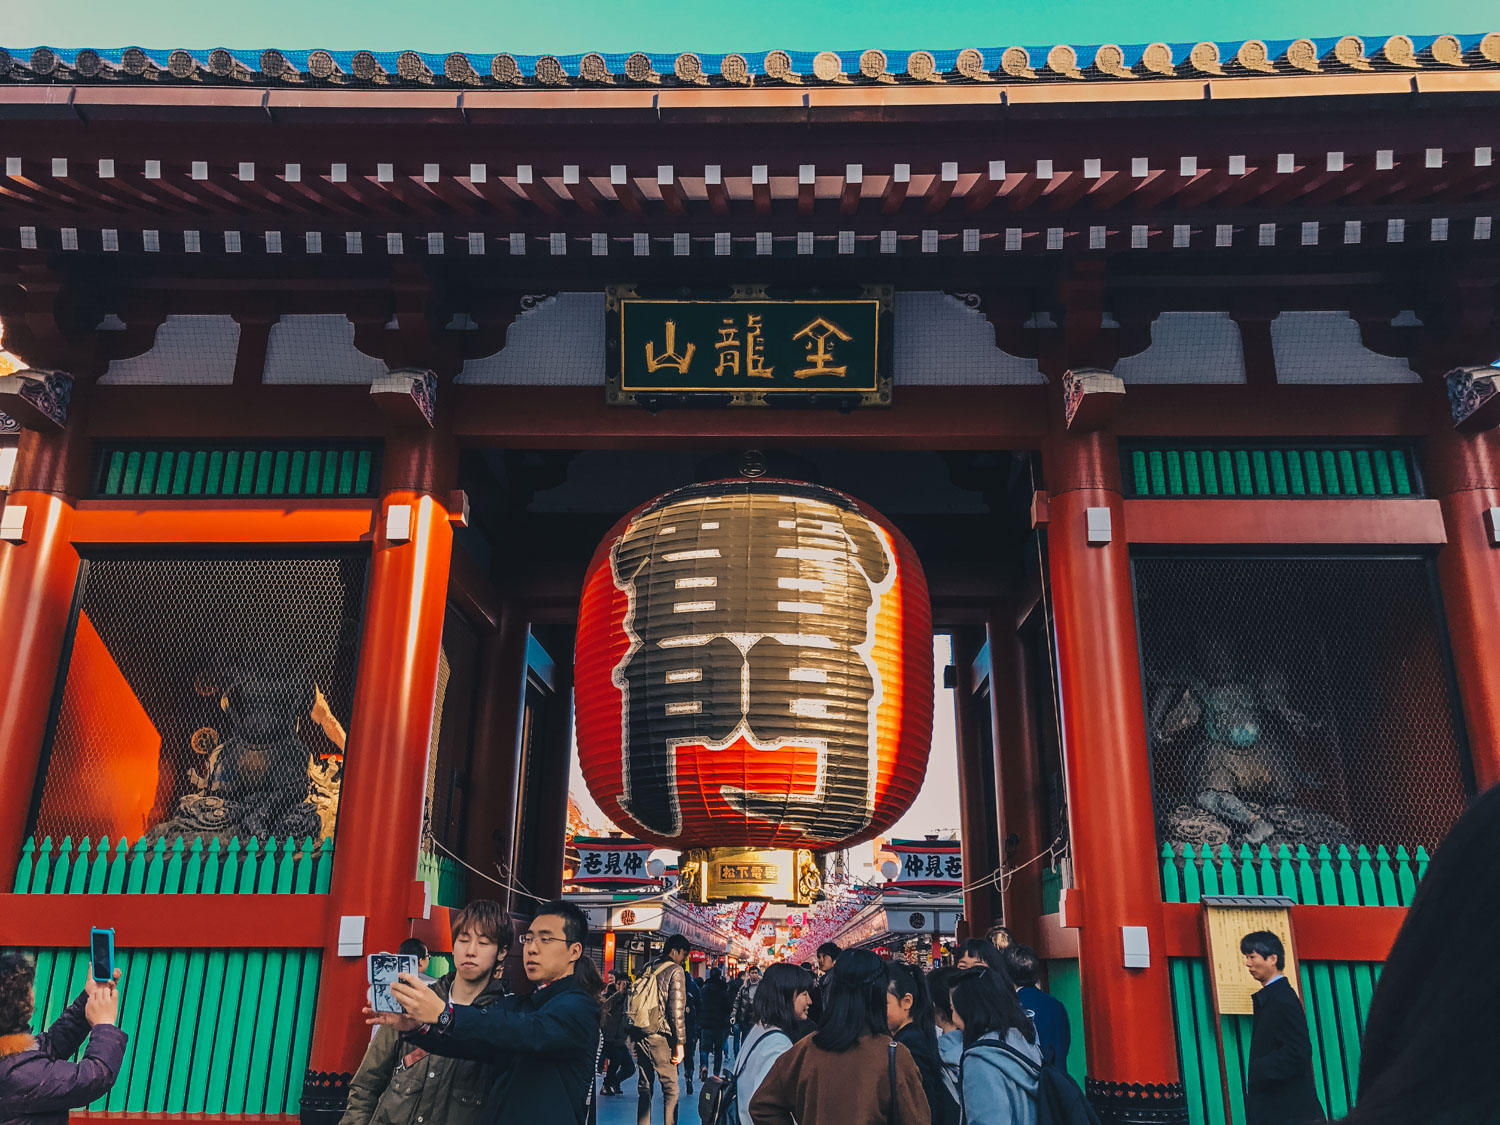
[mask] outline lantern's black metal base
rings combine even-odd
[[[1187,1125],[1189,1120],[1183,1084],[1179,1083],[1123,1083],[1086,1078],[1085,1094],[1097,1112],[1103,1125]]]
[[[337,1125],[346,1111],[348,1090],[352,1077],[351,1073],[325,1072],[308,1070],[305,1077],[300,1106],[300,1117],[302,1125]]]

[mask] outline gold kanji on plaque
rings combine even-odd
[[[665,349],[659,357],[655,354],[654,342],[648,341],[645,346],[646,367],[649,373],[664,369],[674,369],[680,374],[687,373],[697,346],[689,342],[681,354],[676,351],[676,322],[668,318],[664,323]]]
[[[833,366],[835,357],[831,340],[847,342],[853,338],[837,325],[819,316],[792,336],[794,340],[806,339],[807,359],[809,366],[794,370],[795,377],[801,379],[824,375],[829,375],[843,378],[847,376],[847,366]]]

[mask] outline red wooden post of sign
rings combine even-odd
[[[1437,563],[1476,781],[1481,790],[1500,783],[1500,597],[1500,549],[1490,541],[1496,530],[1489,522],[1500,519],[1500,438],[1495,431],[1467,435],[1453,429],[1451,418],[1442,417],[1428,437],[1426,466],[1430,490],[1441,502],[1448,543],[1438,554]]]
[[[5,668],[0,674],[0,884],[9,891],[23,841],[77,579],[79,558],[70,540],[75,503],[85,488],[88,466],[88,443],[84,432],[83,401],[87,387],[74,388],[68,424],[56,433],[23,430],[6,509],[25,512],[21,540],[0,543],[0,633],[6,644]]]
[[[1152,787],[1127,538],[1125,534],[1118,449],[1113,436],[1102,432],[1067,433],[1060,424],[1048,451],[1047,480],[1050,496],[1048,555],[1056,634],[1076,890],[1081,899],[1080,963],[1090,1094],[1105,1120],[1145,1120],[1130,1113],[1145,1106],[1168,1115],[1150,1120],[1186,1120],[1173,1021],[1156,845]],[[1149,943],[1149,967],[1125,968],[1125,927],[1144,927]],[[1090,543],[1090,509],[1108,513],[1112,527],[1107,539],[1097,532]]]
[[[336,931],[341,916],[364,918],[363,952],[392,951],[409,932],[453,533],[444,500],[451,485],[457,460],[443,434],[393,431],[385,446],[381,506],[372,559],[357,686],[349,732],[348,767],[339,810],[338,847],[330,891],[330,946],[323,958],[310,1070],[331,1073],[353,1072],[370,1037],[361,1015],[367,988],[364,956],[338,956]]]

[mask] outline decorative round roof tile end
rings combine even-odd
[[[432,72],[420,55],[413,51],[404,51],[399,54],[397,61],[397,76],[402,80],[408,82],[427,82],[433,77]]]
[[[538,58],[535,67],[535,75],[538,82],[548,86],[563,86],[568,84],[568,76],[560,60],[554,56],[546,55]]]
[[[1289,45],[1285,55],[1285,60],[1288,65],[1298,70],[1309,72],[1316,72],[1320,70],[1320,65],[1317,47],[1310,39],[1302,38],[1296,40]]]
[[[185,50],[178,49],[171,52],[168,58],[167,69],[171,76],[178,79],[188,79],[195,75],[198,69],[198,64],[191,54]]]
[[[259,61],[260,72],[268,78],[279,79],[290,76],[294,71],[281,51],[274,49],[267,49],[261,53]]]
[[[523,81],[523,77],[518,63],[514,56],[506,53],[502,53],[492,56],[490,68],[492,78],[501,83],[514,85]]]
[[[456,84],[472,84],[478,80],[471,62],[463,53],[454,52],[445,57],[443,65],[443,73],[446,80]]]
[[[1485,35],[1480,41],[1477,47],[1477,54],[1484,60],[1491,63],[1500,64],[1500,32],[1492,32]]]
[[[9,75],[14,65],[12,56],[8,50],[0,47],[0,77]]]
[[[790,55],[787,51],[778,49],[770,52],[764,57],[764,71],[767,76],[775,81],[788,82],[798,82],[798,77],[793,71]]]
[[[707,79],[704,73],[701,58],[693,53],[682,53],[675,58],[673,70],[677,80],[686,84],[707,84]]]
[[[993,79],[986,70],[983,53],[975,48],[967,48],[960,51],[956,60],[955,69],[959,75],[972,81],[989,81]]]
[[[352,58],[350,64],[351,72],[356,79],[366,82],[374,80],[378,74],[382,74],[383,70],[373,54],[368,51],[359,51]]]
[[[1351,69],[1370,70],[1372,65],[1365,55],[1365,44],[1359,36],[1345,35],[1338,40],[1333,49],[1333,56],[1338,63]]]
[[[580,61],[579,74],[581,79],[588,82],[603,84],[613,82],[613,77],[602,54],[595,52],[584,55]]]
[[[155,68],[153,63],[143,50],[137,47],[129,47],[122,53],[122,66],[126,73],[133,77],[139,77]]]
[[[55,52],[46,47],[39,47],[33,51],[30,60],[30,70],[38,76],[49,77],[57,71],[59,64],[59,60]]]
[[[729,54],[723,59],[720,69],[721,77],[727,82],[737,85],[749,85],[751,81],[748,62],[742,54]]]
[[[89,78],[96,78],[105,71],[105,65],[98,52],[91,49],[85,49],[78,52],[73,67],[75,73],[82,77]],[[3,69],[0,69],[0,73],[4,73]]]
[[[307,62],[308,74],[320,80],[326,80],[340,71],[330,52],[320,49],[312,52],[309,56]]]
[[[1123,49],[1114,44],[1104,44],[1097,49],[1093,62],[1093,68],[1103,75],[1120,78],[1133,78],[1137,77],[1133,70],[1125,66]]]
[[[1053,46],[1049,51],[1047,58],[1047,66],[1050,71],[1061,76],[1074,79],[1082,79],[1084,76],[1078,66],[1076,52],[1070,45],[1060,44]]]
[[[1416,53],[1411,39],[1403,34],[1389,37],[1381,49],[1381,53],[1387,63],[1404,68],[1418,68],[1420,65],[1416,58]]]
[[[217,48],[210,52],[208,60],[208,71],[218,77],[230,77],[235,75],[238,69],[248,72],[248,68],[243,68],[229,50],[222,48]]]
[[[1036,74],[1031,65],[1028,51],[1024,48],[1019,46],[1013,46],[1005,49],[1001,58],[1001,70],[1008,76],[1018,78],[1035,78]]]
[[[1189,54],[1189,62],[1197,72],[1210,75],[1221,76],[1225,73],[1221,64],[1221,57],[1217,44],[1205,41],[1197,44],[1192,48]]]
[[[887,77],[888,60],[884,52],[876,49],[869,49],[862,52],[859,62],[859,71],[864,78],[870,80],[880,80]]]
[[[638,83],[646,83],[659,82],[660,77],[656,72],[649,57],[645,53],[637,52],[629,56],[625,64],[625,75],[630,81]]]
[[[934,57],[929,51],[915,51],[908,57],[906,71],[908,77],[920,81],[928,82],[939,81],[940,77]]]
[[[1464,59],[1463,50],[1460,42],[1455,36],[1446,34],[1437,37],[1428,49],[1428,53],[1435,62],[1446,66],[1463,67],[1467,65]]]
[[[838,55],[831,51],[823,51],[816,55],[813,62],[813,76],[821,82],[833,82],[842,77],[843,69],[842,61]]]
[[[1176,72],[1171,48],[1166,43],[1156,42],[1147,46],[1142,54],[1141,65],[1149,72],[1163,76],[1175,76]]]
[[[1236,52],[1235,61],[1242,68],[1248,71],[1259,73],[1275,73],[1275,67],[1271,59],[1267,45],[1262,40],[1250,40],[1243,43]]]

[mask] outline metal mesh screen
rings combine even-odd
[[[1435,845],[1463,809],[1465,789],[1462,745],[1429,563],[1421,558],[1267,558],[1139,557],[1134,563],[1159,835],[1163,841],[1239,845]]]
[[[333,833],[341,783],[345,731],[350,719],[367,560],[361,556],[326,554],[314,556],[107,556],[84,560],[76,617],[36,805],[34,832],[39,836],[121,836],[326,837]]]

